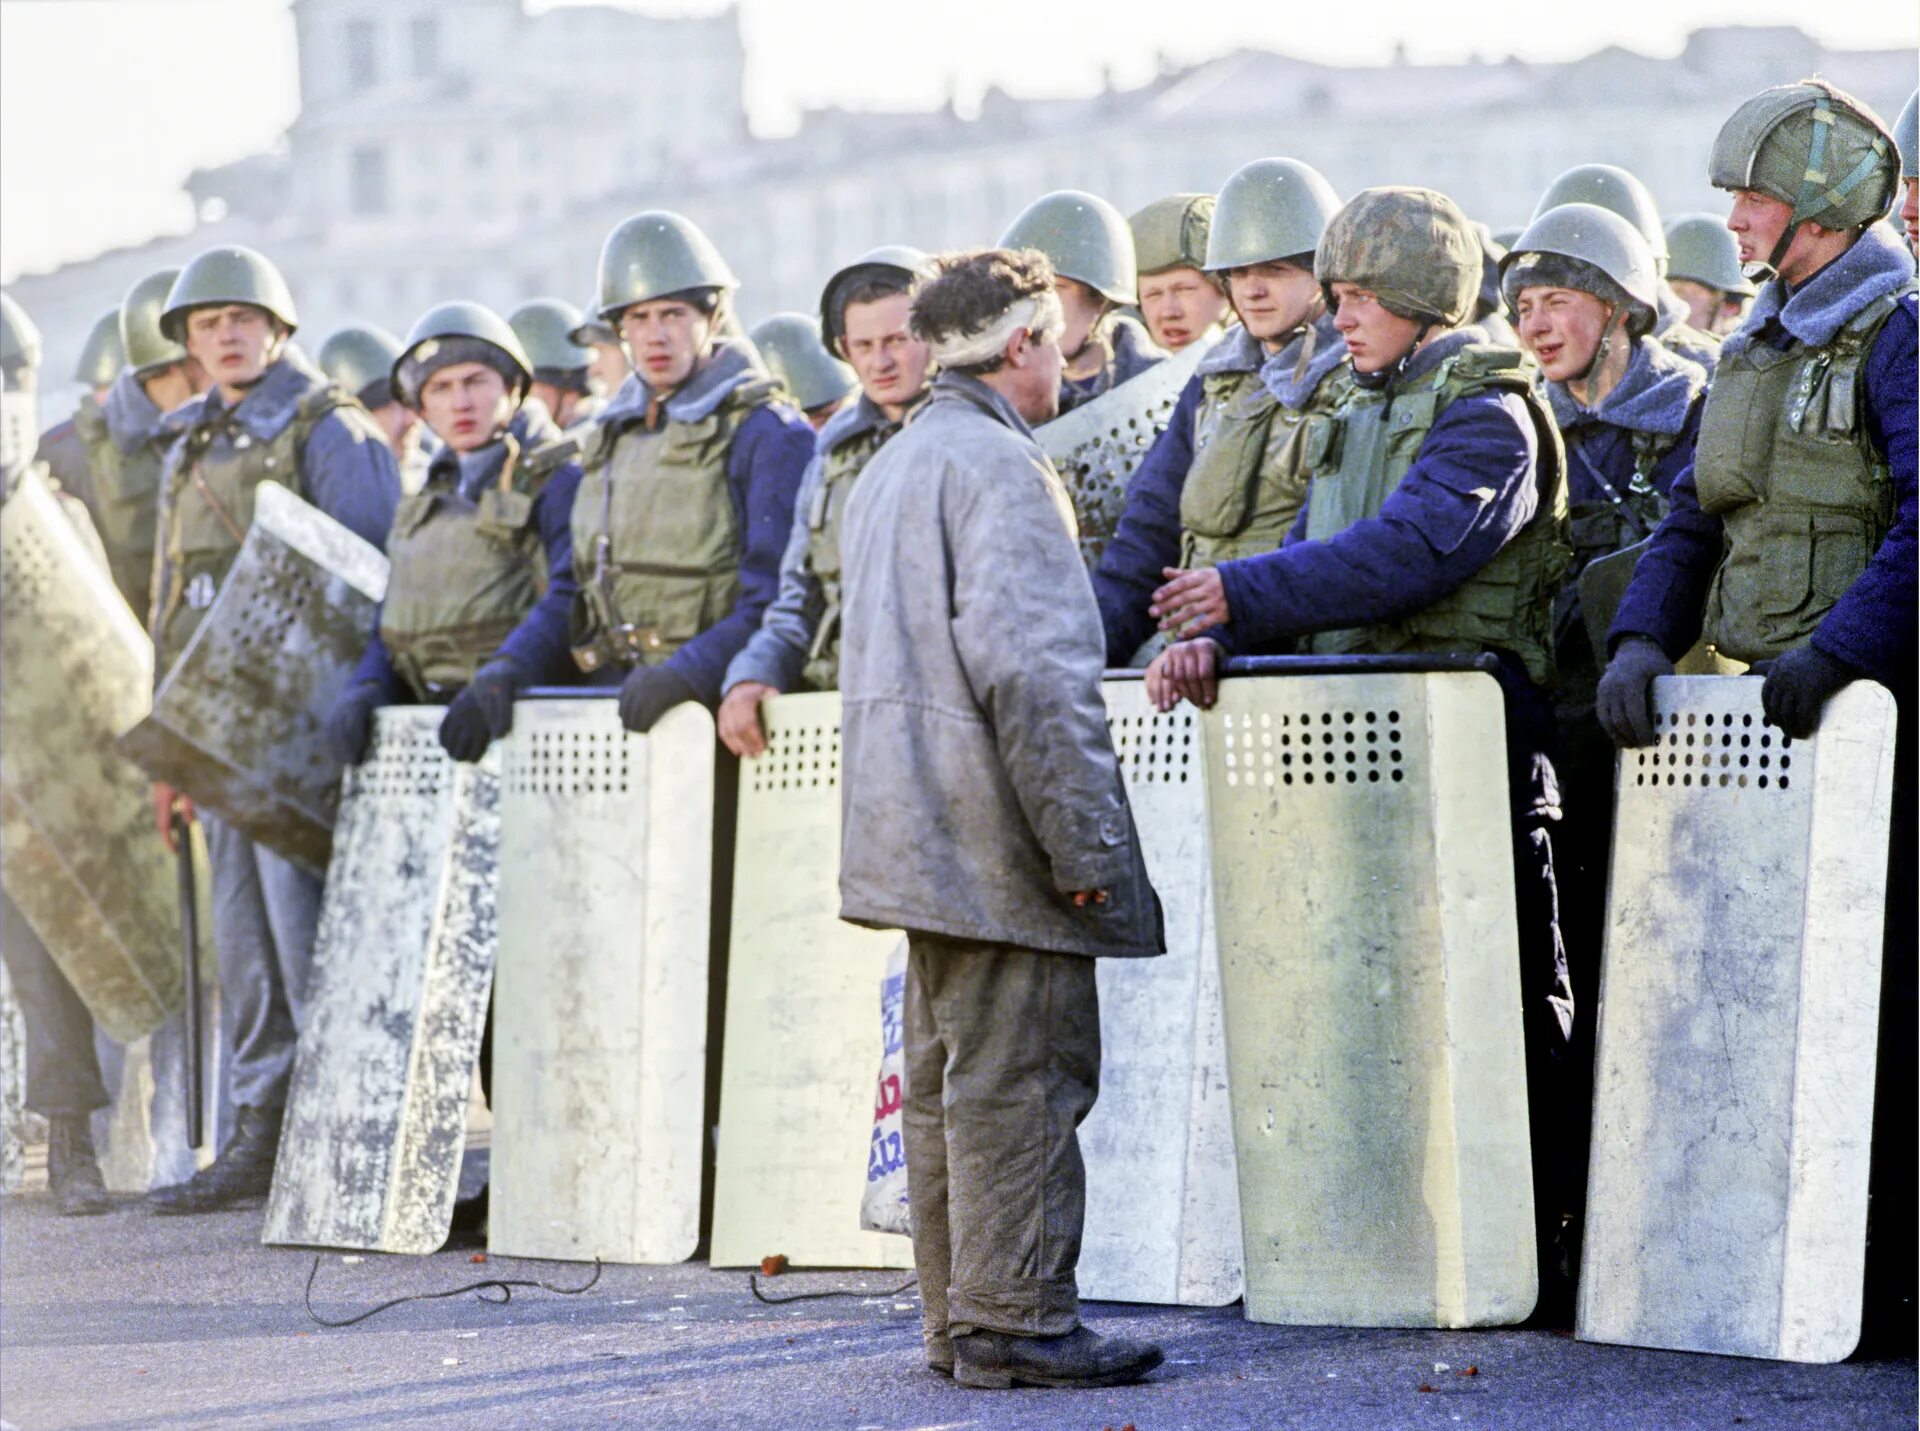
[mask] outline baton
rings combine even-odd
[[[188,823],[177,811],[171,819],[176,856],[177,888],[180,911],[185,998],[183,1028],[185,1051],[184,1085],[187,1143],[197,1151],[203,1143],[202,1040],[196,897],[196,882]]]

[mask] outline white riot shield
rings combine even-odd
[[[29,472],[0,509],[0,727],[0,870],[8,892],[99,1024],[118,1042],[139,1039],[181,1005],[184,984],[173,859],[154,830],[146,776],[113,749],[115,736],[147,714],[151,701],[152,647],[103,567],[43,479]]]
[[[438,744],[441,707],[393,707],[377,711],[372,745],[363,763],[346,771],[301,1031],[262,1242],[426,1254],[445,1243],[459,1181],[471,1093],[494,967],[500,822],[497,750],[476,765],[454,762]]]
[[[1066,486],[1074,507],[1082,556],[1090,572],[1096,565],[1124,510],[1127,485],[1170,419],[1180,395],[1213,340],[1201,340],[1085,404],[1041,426],[1034,435]]]
[[[1099,1099],[1079,1132],[1087,1182],[1086,1214],[1078,1276],[1081,1294],[1091,1299],[1190,1305],[1227,1305],[1242,1293],[1242,1250],[1210,871],[1204,768],[1198,724],[1190,705],[1163,715],[1152,708],[1139,679],[1109,679],[1104,686],[1110,727],[1148,872],[1162,903],[1168,952],[1160,958],[1100,960],[1097,967],[1102,1047]]]
[[[388,563],[380,550],[276,483],[263,483],[257,488],[254,519],[240,554],[198,629],[158,687],[151,715],[122,738],[121,748],[155,779],[170,783],[250,837],[318,875],[327,869],[342,768],[324,741],[323,720],[365,649],[387,581]]]
[[[698,1243],[701,1199],[716,744],[711,716],[693,702],[672,709],[646,737],[625,732],[608,692],[596,699],[547,697],[519,701],[502,757],[498,964],[496,968],[489,1249],[504,1255],[640,1263],[676,1262],[691,1256]]]
[[[1231,676],[1202,723],[1249,1320],[1282,1324],[1457,1327],[1519,1322],[1534,1308],[1537,1284],[1515,903],[1499,686],[1483,673],[1385,673]]]
[[[841,821],[839,770],[840,697],[835,693],[784,695],[761,706],[769,750],[741,764],[711,1260],[714,1266],[751,1266],[775,1252],[796,1266],[911,1267],[911,1244],[899,1236],[863,1230],[858,1222],[874,1124],[875,1067],[883,1045],[877,982],[899,933],[868,930],[838,920]]]
[[[1856,1346],[1860,1321],[1896,703],[1883,687],[1858,681],[1830,700],[1815,738],[1794,741],[1764,719],[1758,678],[1675,677],[1654,682],[1655,745],[1621,752],[1602,985],[1592,1151],[1576,1332],[1585,1340],[1812,1362],[1840,1361]]]

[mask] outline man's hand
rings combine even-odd
[[[1076,908],[1085,908],[1090,905],[1103,906],[1110,902],[1110,892],[1105,889],[1095,889],[1093,890],[1082,890],[1073,892],[1070,897]]]
[[[760,702],[781,693],[774,686],[763,682],[743,681],[728,690],[717,712],[718,734],[726,748],[738,757],[748,759],[760,757],[766,750],[766,738],[759,714]]]
[[[1816,733],[1825,702],[1857,677],[1856,671],[1809,644],[1789,649],[1769,663],[1761,693],[1766,718],[1794,739],[1808,739]]]
[[[1611,740],[1622,747],[1639,747],[1653,744],[1656,734],[1650,700],[1653,679],[1674,674],[1674,666],[1657,643],[1645,637],[1633,636],[1621,640],[1597,685],[1595,701],[1596,718]]]
[[[1190,701],[1199,709],[1211,709],[1217,698],[1218,670],[1223,651],[1217,642],[1205,638],[1177,643],[1160,652],[1147,669],[1145,680],[1148,699],[1161,713],[1170,711],[1183,699]]]
[[[1169,580],[1154,592],[1148,613],[1158,619],[1159,629],[1178,637],[1188,636],[1229,621],[1230,613],[1222,579],[1217,568],[1210,567],[1189,571],[1165,567],[1162,574]]]
[[[176,791],[174,787],[162,782],[154,782],[150,788],[157,830],[171,852],[178,852],[174,829],[174,817],[176,810],[183,822],[190,824],[196,819],[194,806],[190,798]]]

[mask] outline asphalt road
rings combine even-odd
[[[308,1319],[301,1293],[316,1254],[258,1246],[258,1211],[181,1220],[151,1217],[133,1200],[100,1219],[58,1219],[40,1192],[0,1203],[0,1417],[21,1431],[115,1427],[622,1426],[680,1428],[1074,1428],[1086,1431],[1317,1427],[1710,1428],[1914,1427],[1916,1366],[1912,1359],[1811,1367],[1586,1345],[1554,1332],[1425,1332],[1282,1328],[1246,1324],[1238,1307],[1204,1310],[1089,1304],[1089,1322],[1162,1341],[1168,1361],[1147,1386],[1095,1392],[967,1392],[920,1366],[915,1294],[893,1294],[897,1273],[790,1274],[762,1284],[772,1297],[828,1288],[863,1288],[863,1295],[770,1307],[754,1300],[744,1273],[687,1266],[611,1268],[582,1296],[522,1290],[504,1307],[467,1296],[403,1304],[351,1329],[327,1330]],[[479,1266],[464,1249],[424,1258],[322,1256],[313,1300],[321,1315],[339,1318],[401,1293],[443,1290],[492,1273],[576,1284],[591,1269],[495,1259]]]

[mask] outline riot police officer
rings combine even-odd
[[[853,371],[825,348],[817,321],[803,313],[788,312],[772,315],[750,330],[749,337],[765,365],[803,412],[810,426],[817,432],[841,409],[858,384]]]
[[[1914,757],[1916,598],[1916,294],[1912,254],[1882,224],[1900,185],[1893,138],[1867,105],[1819,80],[1766,89],[1737,108],[1713,143],[1708,177],[1733,196],[1728,224],[1744,261],[1772,269],[1741,330],[1729,338],[1703,412],[1694,463],[1674,483],[1670,512],[1642,557],[1609,633],[1612,655],[1596,696],[1600,721],[1622,746],[1651,742],[1650,685],[1699,639],[1728,659],[1765,668],[1762,702],[1769,720],[1796,739],[1814,734],[1827,698],[1856,678],[1874,679],[1893,691],[1899,706],[1869,1229],[1868,1306],[1885,1333],[1895,1311],[1911,1337],[1914,1254]]]
[[[269,260],[250,249],[228,245],[199,254],[179,273],[160,312],[160,328],[208,372],[212,388],[168,417],[178,433],[163,474],[151,627],[158,673],[167,672],[210,607],[243,545],[259,483],[279,481],[371,543],[384,542],[399,492],[396,466],[384,434],[349,392],[327,381],[288,343],[298,321],[287,283]],[[223,1001],[233,1011],[235,1132],[214,1163],[185,1182],[154,1191],[149,1200],[162,1213],[196,1213],[265,1195],[270,1183],[320,904],[321,881],[209,814],[204,821],[212,865],[212,922]],[[191,815],[191,805],[166,785],[155,786],[155,819],[170,842],[175,804]]]
[[[1741,326],[1747,307],[1757,290],[1740,265],[1736,244],[1721,220],[1707,213],[1683,214],[1665,228],[1669,251],[1668,284],[1689,308],[1689,325],[1723,338]]]
[[[1108,201],[1084,191],[1062,190],[1046,194],[1027,207],[1004,232],[998,246],[1007,249],[1034,248],[1049,257],[1066,320],[1060,346],[1065,357],[1060,410],[1063,414],[1139,374],[1165,358],[1139,323],[1117,310],[1137,304],[1136,259],[1132,234],[1123,216]]]
[[[1125,510],[1093,576],[1113,667],[1126,665],[1153,632],[1152,594],[1176,565],[1204,565],[1274,549],[1282,543],[1300,510],[1316,441],[1324,448],[1328,422],[1349,387],[1347,354],[1312,272],[1313,253],[1340,200],[1320,172],[1299,160],[1269,157],[1241,167],[1222,185],[1203,263],[1225,286],[1239,321],[1204,358],[1176,404],[1172,418],[1129,485]]]
[[[1920,90],[1907,100],[1896,122],[1895,133],[1901,158],[1902,198],[1899,211],[1909,248],[1920,256]]]
[[[930,349],[910,327],[910,286],[930,268],[927,255],[906,246],[877,248],[832,275],[822,293],[820,326],[857,375],[861,395],[823,426],[799,488],[792,531],[781,563],[779,593],[765,611],[760,627],[728,667],[718,719],[719,737],[737,756],[756,757],[766,749],[759,718],[760,701],[802,685],[825,691],[837,688],[842,577],[841,531],[846,505],[865,466],[924,401],[930,379]]]
[[[1135,245],[1139,310],[1150,336],[1159,347],[1172,354],[1199,340],[1212,340],[1231,313],[1223,282],[1205,268],[1216,197],[1210,194],[1181,193],[1162,198],[1133,214],[1128,221]]]
[[[419,437],[421,420],[394,392],[390,374],[402,348],[398,339],[384,329],[373,325],[353,325],[333,332],[320,347],[316,360],[323,374],[334,383],[352,393],[383,430],[402,476],[403,490],[414,490],[419,483],[407,481],[409,474],[423,477]]]
[[[580,310],[558,298],[538,298],[523,304],[511,313],[507,320],[533,368],[530,398],[545,408],[558,428],[570,432],[588,423],[599,411],[591,369],[597,355],[594,349],[577,342],[573,334],[583,326]]]
[[[791,530],[795,492],[815,435],[746,342],[718,336],[737,280],[704,233],[680,214],[651,210],[622,222],[605,241],[600,262],[599,314],[620,332],[636,376],[607,406],[585,446],[572,523],[578,584],[571,635],[576,662],[598,684],[620,684],[620,715],[628,729],[645,732],[671,707],[691,699],[717,705],[727,665],[752,634],[777,589],[780,558]]]
[[[603,404],[619,391],[633,375],[629,358],[618,333],[598,313],[595,303],[590,301],[581,320],[568,334],[570,341],[589,351],[588,376],[594,398]]]
[[[66,492],[83,503],[91,515],[95,512],[94,478],[90,462],[90,448],[104,440],[105,421],[102,409],[111,387],[125,360],[119,329],[119,309],[115,307],[101,314],[90,327],[71,379],[86,389],[74,413],[42,434],[35,457]]]

